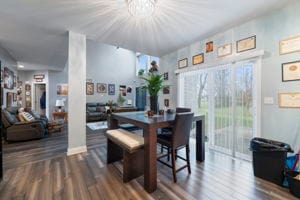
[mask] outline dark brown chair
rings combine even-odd
[[[180,113],[191,112],[191,108],[177,107],[176,109],[176,113]],[[172,131],[172,124],[170,127],[162,128],[159,134],[161,134],[168,133]],[[168,148],[167,148],[162,145],[161,146],[161,153],[163,153],[163,149],[166,149],[168,152]],[[169,156],[168,159],[169,161]]]
[[[157,142],[168,148],[168,150],[167,154],[162,155],[157,158],[158,161],[167,166],[171,168],[172,168],[174,182],[177,182],[176,173],[181,170],[187,167],[188,168],[188,172],[191,173],[189,154],[189,144],[190,132],[192,124],[194,114],[191,112],[187,112],[183,113],[177,113],[175,119],[175,121],[170,133],[166,134],[159,134],[157,137]],[[176,150],[185,147],[186,149],[186,158],[184,158],[176,154]],[[179,158],[187,162],[187,164],[177,169],[176,168],[176,158]],[[171,165],[161,160],[164,157],[169,156],[170,153],[171,155],[172,161]]]

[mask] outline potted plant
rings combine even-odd
[[[164,80],[162,75],[154,73],[150,73],[146,76],[148,77],[142,77],[140,78],[146,81],[146,86],[145,84],[144,88],[147,89],[150,95],[150,109],[156,114],[157,114],[158,108],[158,92],[164,88],[163,84]]]

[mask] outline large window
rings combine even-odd
[[[143,54],[139,54],[138,52],[137,57],[136,74],[137,76],[140,70],[144,70],[145,73],[148,72],[148,71],[151,67],[151,63],[152,61],[156,61],[159,66],[159,58],[157,57],[147,55]]]
[[[216,67],[209,69],[180,73],[180,89],[179,102],[180,106],[191,107],[193,112],[197,114],[205,115],[206,121],[206,136],[209,137],[209,143],[211,148],[230,154],[236,157],[250,159],[250,152],[248,149],[251,138],[257,135],[256,125],[255,121],[257,120],[256,114],[257,98],[254,98],[257,93],[256,81],[254,74],[257,65],[255,61],[246,61]]]

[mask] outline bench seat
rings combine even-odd
[[[143,137],[123,129],[116,129],[112,130],[108,130],[106,133],[107,139],[107,164],[122,160],[123,158],[123,182],[127,182],[142,175],[144,170],[144,139]]]

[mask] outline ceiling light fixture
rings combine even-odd
[[[22,65],[18,65],[19,68],[24,68],[24,66]]]
[[[133,16],[139,18],[144,18],[151,17],[154,13],[157,3],[158,0],[127,0],[128,8],[129,13]]]

